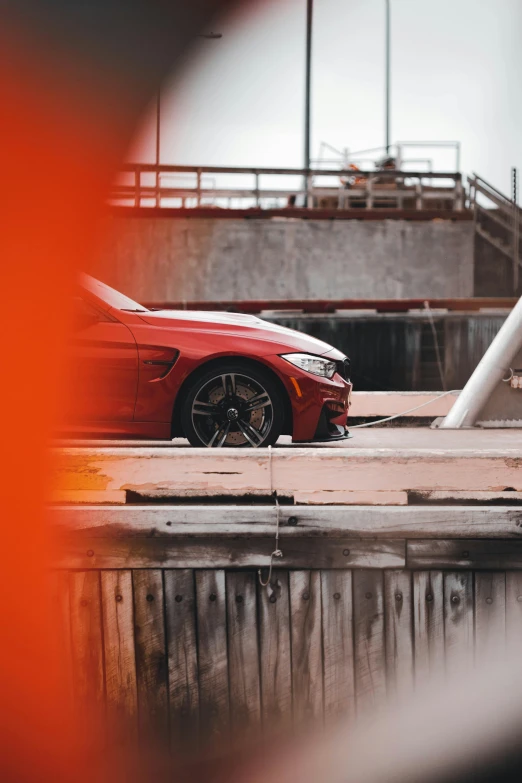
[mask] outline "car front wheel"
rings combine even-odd
[[[183,430],[191,445],[210,447],[257,447],[273,445],[282,432],[284,420],[284,406],[280,391],[268,373],[260,369],[230,362],[213,368],[197,379],[188,391],[182,407],[181,416]]]

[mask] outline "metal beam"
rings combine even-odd
[[[444,428],[454,429],[464,427],[472,427],[476,422],[480,413],[496,388],[508,374],[511,364],[518,353],[522,348],[522,299],[521,297],[504,323],[456,401],[453,407],[440,426]]]
[[[385,33],[386,43],[386,75],[385,79],[386,83],[385,96],[385,102],[386,146],[386,155],[389,156],[390,146],[390,49],[391,45],[390,40],[390,0],[386,0],[386,29]]]
[[[305,111],[304,134],[304,170],[310,169],[310,134],[311,112],[311,67],[312,45],[313,0],[307,0],[306,31],[306,54],[305,77]]]

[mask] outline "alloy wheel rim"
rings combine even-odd
[[[193,427],[202,443],[209,448],[218,448],[226,446],[260,447],[266,439],[272,427],[274,415],[273,405],[270,395],[261,383],[247,375],[240,373],[223,373],[216,376],[201,386],[194,399],[191,414]]]

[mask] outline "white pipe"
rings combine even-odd
[[[441,424],[439,428],[453,428],[470,427],[474,425],[481,411],[497,386],[508,373],[514,359],[522,347],[522,296],[509,315],[489,347],[448,414]]]

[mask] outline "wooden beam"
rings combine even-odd
[[[351,490],[345,491],[341,490],[323,491],[319,489],[310,491],[303,490],[299,490],[293,493],[293,499],[296,504],[315,505],[330,505],[334,504],[345,505],[395,506],[406,506],[408,503],[408,494],[403,491],[361,491]]]
[[[402,448],[389,442],[387,447],[303,448],[274,449],[272,456],[272,482],[267,451],[223,449],[218,455],[209,455],[208,449],[175,448],[109,448],[101,449],[79,448],[63,449],[57,457],[55,489],[105,491],[126,490],[146,494],[156,491],[168,496],[182,497],[243,496],[270,495],[274,489],[284,496],[303,491],[386,491],[467,490],[498,491],[508,487],[522,492],[522,450],[520,446],[509,448],[495,448],[493,443],[485,448],[479,448],[481,432],[466,449],[458,446],[460,442],[453,433],[437,432],[425,442],[410,435],[411,446]]]
[[[502,540],[481,540],[466,539],[458,541],[454,540],[408,541],[406,545],[407,549],[407,568],[427,570],[440,568],[463,569],[467,571],[478,570],[493,570],[522,569],[522,541]]]
[[[326,537],[373,539],[500,538],[522,539],[522,507],[510,506],[455,506],[368,507],[364,506],[280,506],[280,526],[282,539]],[[105,538],[116,539],[152,538],[156,540],[214,538],[234,539],[268,537],[273,536],[276,522],[276,510],[274,506],[186,505],[55,507],[52,512],[52,519],[59,532],[77,540]]]
[[[72,569],[110,569],[129,568],[140,569],[163,568],[236,568],[268,566],[274,546],[273,530],[272,535],[261,538],[198,538],[194,537],[178,538],[86,538],[74,536],[64,541],[55,562],[56,567]],[[277,560],[277,565],[283,568],[350,568],[354,567],[373,568],[402,568],[405,563],[405,542],[396,540],[365,540],[345,538],[292,538],[279,541],[284,556]]]
[[[428,503],[450,505],[457,503],[464,505],[487,505],[493,502],[510,506],[519,505],[522,512],[522,492],[518,491],[477,491],[473,490],[459,491],[455,490],[451,491],[433,491],[410,493],[409,498],[409,504],[423,504]]]

